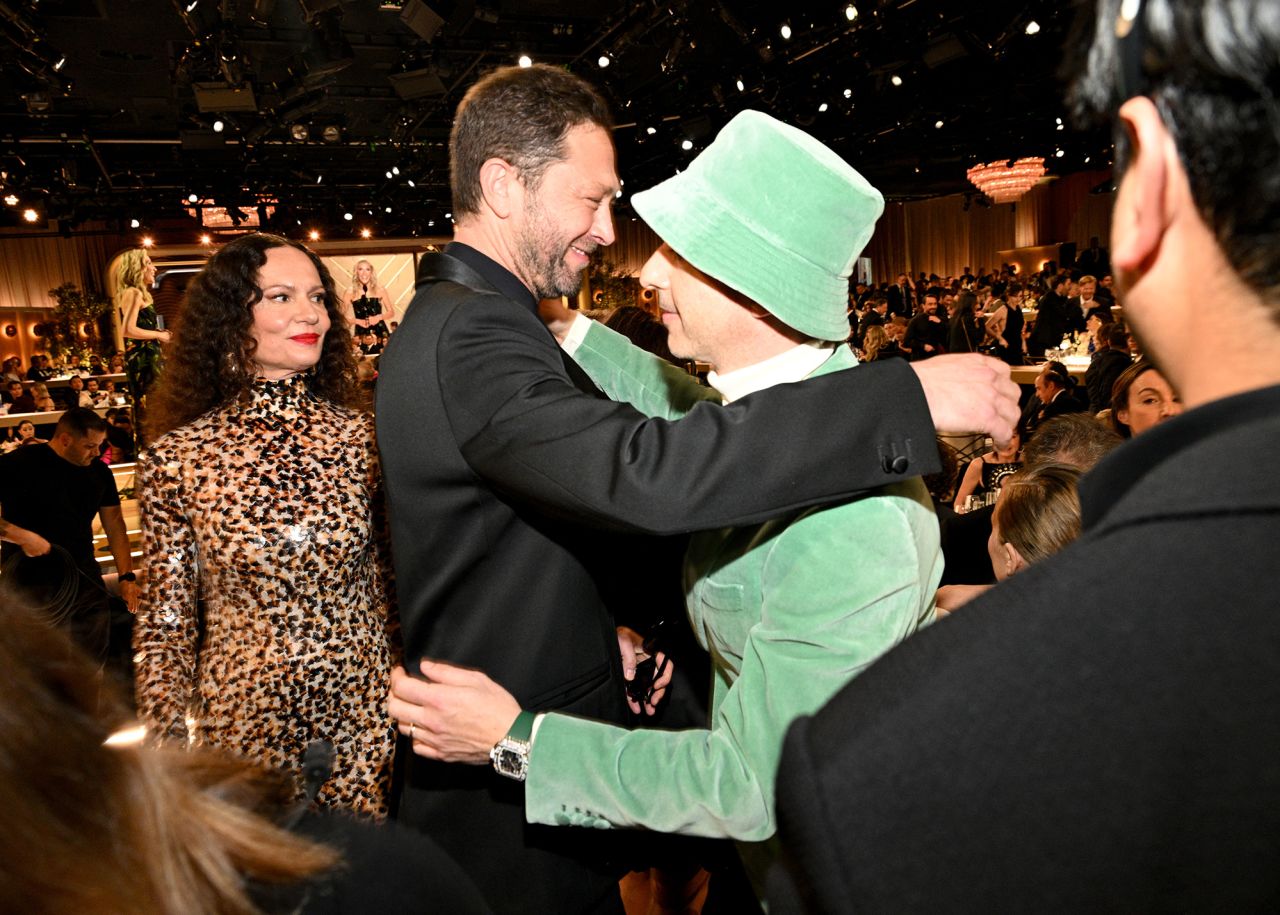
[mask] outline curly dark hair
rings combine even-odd
[[[324,338],[321,356],[310,375],[309,387],[317,396],[348,408],[356,405],[355,362],[349,329],[342,313],[331,275],[318,256],[304,245],[277,235],[257,233],[235,239],[218,250],[186,289],[171,343],[166,347],[164,368],[156,388],[149,396],[148,431],[151,440],[198,417],[213,408],[247,396],[258,372],[254,357],[257,344],[252,335],[253,307],[264,294],[256,282],[270,249],[290,246],[306,254],[315,266],[323,284],[330,327]]]

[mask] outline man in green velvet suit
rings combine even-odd
[[[786,727],[799,715],[812,714],[862,669],[929,620],[942,567],[936,519],[921,479],[908,478],[839,504],[803,509],[764,524],[695,534],[684,564],[687,607],[694,632],[713,659],[712,717],[706,729],[678,731],[635,730],[554,712],[529,721],[509,693],[483,673],[425,660],[421,668],[427,682],[396,676],[389,710],[397,720],[416,722],[415,752],[436,759],[480,763],[503,734],[525,784],[525,818],[537,824],[635,828],[737,839],[758,892],[774,850],[774,778]],[[883,198],[860,174],[812,137],[756,111],[737,115],[686,171],[633,199],[634,208],[665,242],[643,267],[640,283],[656,291],[673,354],[713,364],[709,387],[582,316],[551,324],[563,346],[606,394],[656,418],[678,419],[702,400],[733,401],[765,388],[831,372],[860,369],[847,345],[846,289],[849,272],[883,209]]]

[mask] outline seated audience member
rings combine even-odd
[[[113,464],[130,462],[136,460],[136,438],[131,415],[127,409],[119,409],[108,424],[107,440],[108,448],[108,458],[107,463]]]
[[[34,412],[49,412],[58,410],[57,405],[53,399],[45,382],[36,382],[31,385],[31,395],[35,408]]]
[[[1061,362],[1046,362],[1035,381],[1035,393],[1040,405],[1028,419],[1026,426],[1028,432],[1032,432],[1046,421],[1055,417],[1084,410],[1084,405],[1073,395],[1077,383]]]
[[[528,749],[524,802],[527,821],[552,825],[619,826],[740,840],[745,864],[758,891],[778,848],[764,843],[774,834],[772,786],[781,730],[932,616],[932,592],[941,570],[936,521],[924,484],[909,477],[855,499],[795,512],[783,519],[694,535],[684,562],[688,615],[714,666],[712,713],[707,727],[677,731],[633,730],[554,711],[535,717],[484,673],[424,660],[425,681],[395,672],[389,709],[420,755],[452,762],[483,763],[512,721],[535,728]],[[812,137],[756,111],[741,112],[685,171],[631,200],[664,243],[642,268],[640,281],[658,293],[674,354],[714,365],[713,391],[581,316],[557,333],[576,362],[612,397],[628,401],[648,415],[672,421],[780,385],[843,371],[864,371],[846,345],[845,278],[883,208],[883,197],[855,170]],[[728,245],[705,226],[713,213],[735,214]],[[747,190],[777,181],[791,190],[787,195],[757,194]],[[828,239],[820,251],[798,243],[802,237]]]
[[[1133,363],[1128,351],[1128,333],[1119,322],[1112,322],[1100,328],[1095,338],[1098,344],[1085,375],[1085,384],[1089,399],[1089,412],[1096,414],[1110,406],[1113,387],[1120,374]]]
[[[936,473],[924,475],[922,479],[931,497],[935,511],[941,524],[947,519],[956,517],[952,504],[957,481],[960,475],[959,454],[953,446],[939,438],[937,442],[941,469]]]
[[[88,372],[90,376],[102,375],[107,373],[107,367],[103,362],[101,357],[97,354],[91,354],[88,358]]]
[[[1086,472],[1124,441],[1109,426],[1085,413],[1079,412],[1060,416],[1045,422],[1022,447],[1023,468],[1050,463],[1068,464]],[[988,584],[996,580],[986,545],[990,535],[993,506],[986,506],[966,513],[942,519],[941,540],[945,563],[939,599],[948,604],[952,602],[946,586]]]
[[[86,389],[86,384],[84,379],[78,375],[72,375],[68,381],[65,398],[65,406],[69,407],[73,406],[90,408],[94,406],[92,395]]]
[[[1061,550],[1078,536],[1080,529],[1080,506],[1077,487],[1081,472],[1079,468],[1065,464],[1048,463],[1027,467],[1007,478],[991,515],[991,529],[987,546],[996,582],[1001,582],[1013,574]],[[937,615],[945,616],[991,588],[990,584],[943,586],[937,593]]]
[[[37,437],[35,425],[29,421],[24,420],[18,424],[16,428],[12,430],[13,434],[4,444],[3,451],[8,452],[22,446],[40,444],[47,444],[47,440]]]
[[[871,327],[885,325],[889,319],[888,308],[888,300],[884,294],[876,293],[867,300],[867,305],[858,324],[854,342],[857,347],[864,348],[867,334]]]
[[[1021,466],[1019,455],[1021,443],[1020,433],[1016,432],[1009,442],[1004,448],[997,448],[980,456],[969,463],[955,495],[954,508],[958,512],[964,509],[967,498],[971,495],[984,495],[998,491],[1004,478],[1017,471]]]
[[[109,360],[109,374],[124,374],[125,370],[125,364],[124,355],[120,353],[114,353]]]
[[[5,382],[3,392],[0,392],[0,401],[7,405],[11,405],[18,399],[23,396],[24,386],[20,380],[12,380]],[[18,412],[11,409],[9,412]]]
[[[87,912],[147,915],[285,913],[336,915],[347,912],[425,911],[476,913],[488,911],[468,878],[433,843],[407,830],[377,828],[345,818],[323,816],[289,804],[289,792],[275,774],[206,750],[168,751],[146,747],[123,698],[101,681],[91,661],[61,632],[7,594],[0,597],[0,747],[0,798],[8,823],[0,835],[0,854],[7,863],[30,862],[30,867],[12,867],[0,883],[0,911],[64,914]]]
[[[1081,534],[1069,547],[1010,578],[946,621],[906,641],[849,684],[818,715],[796,721],[788,736],[777,785],[780,832],[789,867],[771,884],[770,912],[1270,912],[1277,907],[1276,861],[1280,859],[1280,629],[1275,592],[1276,543],[1280,540],[1280,481],[1267,459],[1280,439],[1280,93],[1280,18],[1275,5],[1248,0],[1101,0],[1087,9],[1086,46],[1066,50],[1076,76],[1072,107],[1106,122],[1117,142],[1110,252],[1126,322],[1185,403],[1185,413],[1136,435],[1080,480]]]
[[[23,377],[20,358],[16,356],[11,356],[0,365],[0,380],[6,384],[13,381],[21,381]]]
[[[25,390],[21,382],[10,383],[9,392],[9,414],[32,413],[38,411],[32,390]]]
[[[101,390],[99,378],[91,376],[85,383],[85,389],[83,393],[89,401],[88,406],[92,408],[100,407],[109,401],[109,395]],[[114,383],[108,382],[108,386]],[[82,401],[86,398],[82,397]]]
[[[874,324],[868,327],[867,332],[863,340],[861,361],[868,362],[893,358],[903,358],[904,355],[896,339],[891,339],[885,325]]]
[[[1114,429],[1124,438],[1131,438],[1183,412],[1182,402],[1161,373],[1150,362],[1139,362],[1126,369],[1117,377],[1112,391],[1110,420]]]
[[[26,380],[33,382],[47,380],[52,374],[51,370],[47,368],[48,356],[32,355],[29,361],[29,367],[26,373]]]

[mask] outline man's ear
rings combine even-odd
[[[1119,110],[1119,118],[1128,138],[1130,149],[1128,166],[1122,178],[1113,215],[1111,261],[1117,269],[1130,273],[1140,273],[1157,252],[1168,220],[1166,191],[1170,176],[1168,156],[1176,154],[1172,140],[1153,102],[1148,98],[1140,96],[1127,100]]]
[[[509,217],[516,210],[516,203],[523,190],[517,170],[506,160],[495,157],[485,161],[479,169],[479,181],[482,198],[486,206],[498,217],[504,219]]]

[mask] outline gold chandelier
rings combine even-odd
[[[1012,202],[1024,195],[1046,172],[1043,157],[1028,157],[1015,160],[1007,160],[972,166],[966,173],[971,183],[996,203]]]

